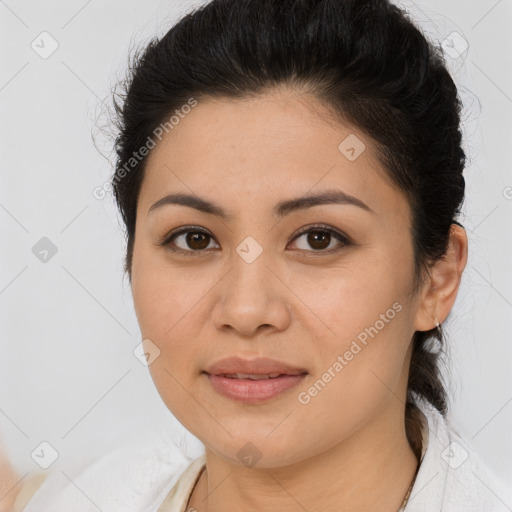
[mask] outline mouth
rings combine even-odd
[[[213,390],[217,393],[236,402],[247,404],[258,404],[270,401],[275,398],[298,385],[308,374],[304,373],[296,374],[292,375],[288,374],[246,374],[242,373],[230,374],[210,374],[203,372]]]
[[[253,374],[237,373],[232,374],[217,374],[218,376],[233,379],[259,380],[274,379],[282,376],[286,376],[291,374],[280,373],[264,374]]]
[[[213,390],[223,396],[238,402],[249,404],[254,404],[266,402],[294,387],[308,375],[305,368],[290,365],[282,361],[266,358],[247,359],[235,356],[220,360],[207,368],[203,373],[207,378]]]
[[[285,362],[265,357],[261,357],[250,359],[237,356],[232,356],[220,360],[207,367],[204,371],[211,375],[223,375],[235,378],[276,378],[282,375],[297,375],[307,373],[306,368],[292,365]]]

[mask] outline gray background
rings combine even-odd
[[[40,470],[30,455],[45,440],[60,454],[48,471],[58,470],[70,464],[80,465],[125,442],[150,437],[151,428],[168,428],[193,456],[201,450],[201,444],[181,427],[160,400],[146,368],[132,353],[141,341],[127,279],[122,276],[123,241],[122,226],[110,195],[99,201],[92,192],[107,181],[112,170],[104,102],[110,107],[110,89],[124,73],[129,47],[164,33],[194,2],[160,0],[36,2],[0,1],[0,120],[1,181],[0,198],[1,261],[0,268],[0,433],[15,468],[23,474]],[[429,37],[442,41],[456,32],[470,45],[464,55],[446,58],[467,105],[464,114],[468,166],[465,172],[467,191],[463,221],[470,239],[469,260],[454,310],[444,326],[450,338],[451,420],[493,469],[512,479],[512,275],[510,271],[512,222],[511,122],[512,116],[512,0],[424,0],[405,3]],[[56,52],[44,59],[30,46],[34,40],[40,51],[49,51],[51,42],[44,30],[59,44]],[[47,237],[58,250],[41,262],[42,238]],[[91,140],[94,134],[102,156]]]

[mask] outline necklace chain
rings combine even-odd
[[[421,462],[418,462],[418,464],[411,482],[405,495],[402,503],[400,507],[396,512],[404,512],[414,485],[419,469]],[[198,484],[200,479],[203,477],[203,473],[205,474],[206,467],[203,467],[202,471],[197,479],[195,484],[191,493],[194,491]],[[190,500],[190,496],[187,505],[188,507]]]
[[[404,512],[405,508],[407,504],[414,485],[419,469],[420,464],[419,462],[415,472],[415,473],[408,489],[404,497],[404,499],[400,507],[397,511],[398,512]],[[199,477],[196,482],[196,485],[194,485],[194,490],[197,485],[202,474],[206,468],[203,468]]]
[[[405,496],[401,506],[400,507],[397,511],[398,512],[404,512],[405,508],[407,504],[414,485],[419,469],[420,464],[419,462],[415,472],[415,473],[408,489]]]

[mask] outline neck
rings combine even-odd
[[[270,468],[246,467],[220,457],[206,448],[206,466],[188,504],[199,512],[218,512],[226,510],[226,504],[234,510],[277,512],[288,511],[321,510],[325,512],[359,512],[363,510],[378,510],[382,512],[397,512],[411,483],[418,465],[418,460],[407,439],[404,418],[404,405],[395,397],[391,397],[387,408],[352,435],[326,451],[306,460],[284,467]]]

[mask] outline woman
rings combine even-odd
[[[467,259],[467,236],[457,219],[463,201],[465,156],[461,146],[460,101],[439,49],[431,45],[400,9],[383,0],[215,0],[185,17],[163,37],[150,43],[134,60],[118,112],[117,166],[112,185],[127,231],[126,265],[150,371],[162,400],[179,421],[206,446],[204,455],[188,464],[159,465],[158,456],[151,460],[152,484],[136,488],[145,477],[137,474],[124,486],[108,485],[91,499],[91,492],[123,466],[120,459],[108,459],[81,475],[88,500],[70,485],[57,496],[46,483],[24,509],[30,512],[46,510],[257,511],[503,511],[512,509],[510,494],[446,420],[448,402],[438,366],[443,339],[442,326],[453,306]]]

